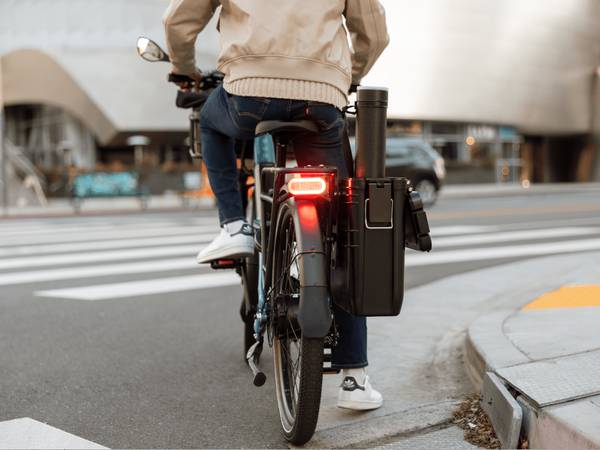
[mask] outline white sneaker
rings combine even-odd
[[[371,386],[369,378],[366,374],[366,370],[364,369],[346,369],[342,371],[343,380],[339,390],[337,406],[341,408],[356,410],[372,410],[381,407],[383,403],[382,395]]]
[[[245,221],[239,220],[223,226],[219,235],[205,248],[197,255],[197,260],[198,264],[208,263],[215,260],[224,259],[236,259],[248,257],[254,255],[254,239],[251,226]]]

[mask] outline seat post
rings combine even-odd
[[[286,163],[288,146],[288,142],[282,142],[279,136],[274,136],[275,143],[276,161],[276,167],[285,167]]]
[[[319,130],[315,123],[307,120],[300,120],[291,122],[277,121],[262,121],[257,124],[255,132],[256,136],[260,136],[266,134],[270,134],[273,139],[275,150],[276,165],[280,167],[285,167],[287,152],[290,145],[294,138],[302,134],[309,133],[319,133]]]

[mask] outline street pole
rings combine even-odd
[[[9,208],[8,201],[8,174],[7,161],[8,157],[4,140],[4,110],[3,89],[2,66],[2,59],[0,56],[0,158],[1,156],[0,165],[0,173],[2,184],[2,195],[3,215],[7,217]]]
[[[0,105],[0,151],[1,157],[0,166],[0,173],[2,184],[2,195],[3,215],[6,216],[8,215],[8,190],[7,167],[7,157],[6,148],[4,144],[4,137],[3,133],[4,123],[3,105]]]

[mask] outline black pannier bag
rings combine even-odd
[[[350,178],[342,182],[340,193],[338,230],[331,276],[331,291],[334,302],[345,311],[358,316],[394,316],[400,313],[404,291],[404,273],[405,247],[427,252],[432,248],[427,220],[419,194],[413,191],[409,181],[404,178]]]

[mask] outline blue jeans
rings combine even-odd
[[[254,138],[256,125],[262,120],[280,120],[284,121],[311,120],[318,126],[320,133],[316,135],[308,134],[294,140],[294,151],[299,166],[314,165],[322,165],[337,166],[341,179],[349,176],[348,162],[345,157],[342,144],[345,128],[345,121],[342,113],[332,105],[317,102],[266,98],[237,96],[228,94],[222,86],[212,92],[202,110],[200,123],[201,127],[202,151],[206,165],[211,186],[216,198],[219,211],[219,219],[222,225],[245,217],[239,190],[235,146],[236,140],[250,140]],[[334,306],[334,315],[339,334],[338,344],[332,351],[333,368],[358,368],[367,366],[367,331],[365,318],[353,316]]]

